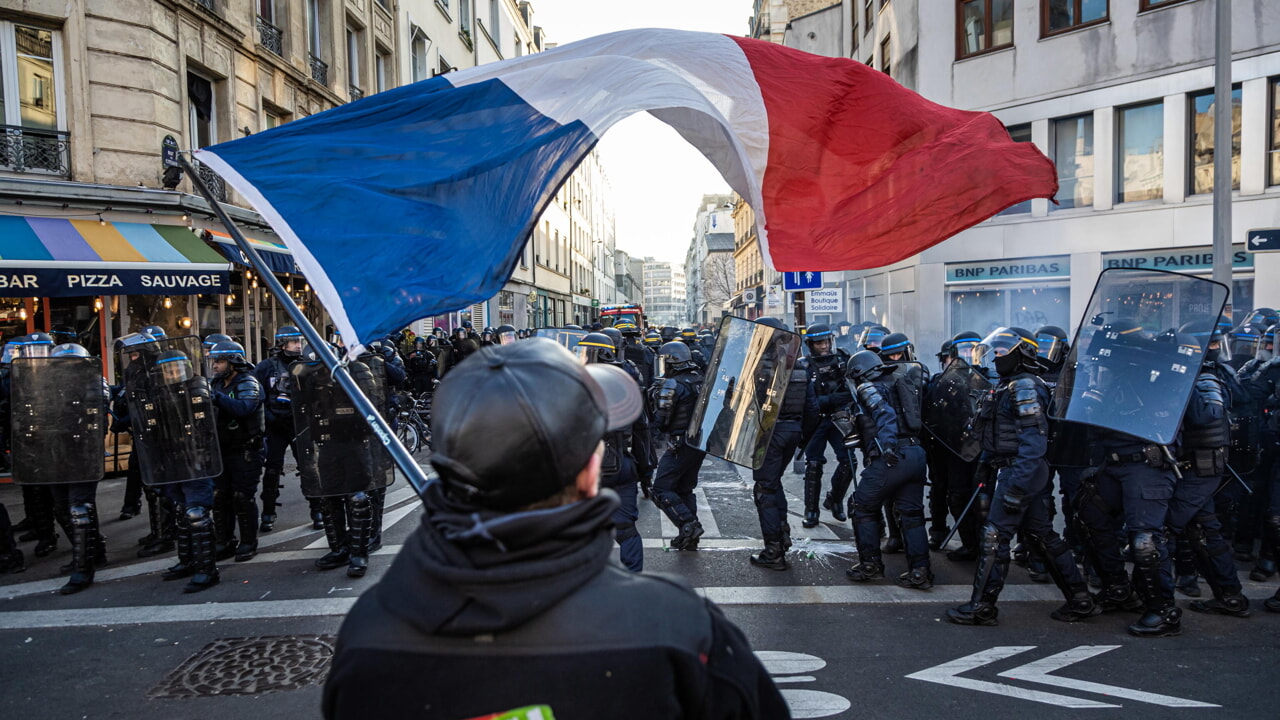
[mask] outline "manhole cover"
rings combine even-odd
[[[183,698],[230,695],[253,695],[297,689],[323,680],[327,672],[336,637],[332,635],[313,636],[280,636],[219,639],[206,646],[186,660],[148,693],[149,698]]]

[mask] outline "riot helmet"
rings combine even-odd
[[[949,340],[945,340],[941,345],[939,352],[935,354],[939,364],[939,370],[945,370],[953,356],[953,341]]]
[[[584,364],[601,363],[617,364],[618,360],[617,347],[609,336],[601,332],[591,332],[582,337],[574,348],[575,353]]]
[[[698,342],[698,335],[696,330],[691,327],[687,327],[680,330],[680,339],[688,345],[692,346],[694,344]]]
[[[1030,332],[1020,327],[1002,327],[995,330],[982,340],[978,348],[985,366],[989,361],[1001,377],[1011,376],[1023,371],[1040,373],[1043,369],[1038,360],[1038,344]]]
[[[597,332],[599,332],[609,337],[617,349],[620,350],[625,346],[621,332],[612,327],[606,327]]]
[[[830,327],[825,324],[819,323],[808,327],[804,335],[804,341],[811,357],[822,357],[832,354],[834,337]]]
[[[1154,338],[1154,342],[1163,345],[1167,344],[1175,346],[1177,354],[1185,358],[1184,362],[1189,366],[1198,366],[1201,361],[1201,355],[1205,352],[1198,338],[1189,333],[1169,329],[1161,333]]]
[[[63,344],[74,343],[78,340],[78,335],[72,327],[64,324],[59,324],[50,328],[49,333],[57,345]]]
[[[582,331],[584,329],[580,325],[574,324],[568,324],[564,326],[565,329]]]
[[[44,358],[49,357],[51,351],[55,344],[49,334],[42,332],[34,332],[27,336],[20,346],[23,358]]]
[[[0,364],[8,365],[15,359],[21,356],[21,345],[25,340],[26,336],[17,336],[5,343],[2,354],[0,354]],[[117,345],[121,342],[117,340]]]
[[[846,382],[853,386],[874,380],[892,369],[885,366],[880,356],[871,350],[860,350],[852,355],[847,362],[845,368],[845,374]]]
[[[628,321],[622,321],[615,324],[613,327],[617,329],[623,336],[630,337],[640,337],[640,332],[638,327],[635,323]]]
[[[883,337],[880,349],[881,357],[898,362],[915,362],[914,346],[904,333],[894,332]],[[894,360],[891,356],[895,355],[901,356]]]
[[[288,357],[300,357],[302,345],[304,341],[304,336],[296,326],[290,325],[284,325],[277,329],[275,335],[275,342],[282,354]]]
[[[677,327],[669,326],[663,326],[660,331],[660,335],[664,343],[677,339],[678,333]]]
[[[202,343],[204,350],[207,352],[215,345],[220,342],[232,342],[234,339],[227,335],[219,333],[212,333],[205,337]]]
[[[1231,359],[1229,343],[1223,343],[1219,325],[1209,320],[1193,320],[1184,323],[1177,331],[1186,334],[1196,339],[1204,353],[1205,362],[1225,362]]]
[[[1254,309],[1249,313],[1241,324],[1242,326],[1249,325],[1260,328],[1267,328],[1280,323],[1280,312],[1274,309],[1266,307],[1260,307]]]
[[[481,341],[486,344],[490,344],[494,342],[492,331],[487,328],[482,330],[481,334]]]
[[[786,331],[790,329],[780,319],[773,317],[765,317],[756,320],[753,322]]]
[[[211,375],[214,379],[224,379],[232,374],[234,370],[246,366],[245,351],[242,345],[233,341],[224,341],[216,344],[208,351],[207,356],[210,365]],[[227,368],[221,371],[216,371],[214,362],[227,361]]]
[[[692,360],[691,351],[687,345],[679,341],[672,341],[663,344],[659,350],[657,360],[657,375],[665,377],[686,369],[696,367]]]
[[[650,330],[644,337],[644,344],[647,346],[655,349],[660,347],[662,343],[662,339],[658,332],[654,330]]]
[[[167,339],[167,333],[161,326],[155,325],[149,325],[142,328],[140,332],[144,332],[159,340]]]
[[[1064,361],[1069,348],[1067,334],[1061,327],[1046,325],[1039,328],[1036,332],[1036,338],[1039,356],[1050,368],[1060,366]]]
[[[86,358],[90,357],[89,352],[82,346],[76,343],[63,343],[54,347],[50,353],[50,357],[79,357]]]
[[[452,335],[454,340],[463,340],[468,337],[468,333],[465,327],[460,326],[453,329]]]
[[[860,347],[878,352],[882,344],[884,337],[890,333],[889,329],[885,326],[872,324],[864,328],[858,342]]]
[[[178,349],[170,349],[161,353],[156,361],[155,368],[159,373],[161,382],[166,385],[172,385],[187,382],[193,378],[194,374],[190,358]]]
[[[843,337],[849,335],[853,324],[846,320],[836,323],[836,331],[837,337]]]
[[[1260,327],[1254,325],[1246,324],[1233,331],[1230,335],[1229,348],[1229,354],[1231,358],[1242,358],[1247,359],[1257,356],[1262,347],[1265,331]]]
[[[980,354],[977,348],[983,337],[974,331],[963,331],[956,334],[952,339],[951,353],[953,358],[961,359],[967,364],[975,367],[980,366]]]
[[[516,329],[512,325],[504,324],[496,328],[495,333],[497,343],[502,345],[514,343],[518,338]]]
[[[1265,332],[1263,337],[1260,358],[1266,360],[1276,357],[1276,345],[1277,335],[1280,335],[1280,324],[1270,326]]]

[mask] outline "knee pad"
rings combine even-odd
[[[763,506],[766,496],[770,493],[764,482],[758,481],[754,483],[752,492],[754,504],[758,507]]]
[[[1204,544],[1206,534],[1201,513],[1196,515],[1188,523],[1183,533],[1186,540],[1194,545],[1200,545]]]
[[[925,523],[923,511],[912,510],[904,513],[895,513],[901,526],[904,531],[918,527],[923,527]]]
[[[1159,562],[1159,552],[1155,534],[1149,531],[1139,531],[1131,534],[1130,543],[1135,566],[1144,567],[1155,567]]]
[[[615,537],[618,543],[625,541],[634,537],[639,537],[639,533],[633,521],[616,525],[615,528]]]
[[[200,528],[209,523],[209,512],[207,507],[196,505],[186,507],[184,516],[189,526],[193,528]]]
[[[368,510],[371,506],[371,500],[367,492],[360,491],[349,496],[349,502],[353,510]]]
[[[994,554],[999,546],[1001,541],[999,532],[994,525],[989,523],[984,526],[980,541],[983,554]]]
[[[93,506],[91,504],[84,503],[71,506],[69,510],[73,527],[90,527],[92,523]]]
[[[877,507],[860,503],[855,501],[851,503],[850,507],[853,509],[855,516],[868,516],[878,519],[881,513],[881,509]]]
[[[805,466],[805,475],[807,476],[811,473],[821,475],[825,464],[823,461],[806,461]]]

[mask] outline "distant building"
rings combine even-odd
[[[667,325],[682,327],[688,323],[685,304],[686,289],[684,268],[678,264],[657,261],[647,256],[644,260],[644,309],[650,325],[660,326]]]

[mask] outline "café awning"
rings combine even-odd
[[[246,235],[246,239],[274,273],[301,275],[301,271],[294,262],[293,256],[282,242],[265,240],[260,238]],[[224,232],[215,230],[205,230],[207,237],[230,262],[246,267],[252,267],[248,258],[241,250],[230,235]]]
[[[57,297],[129,294],[162,295],[223,294],[230,292],[229,264],[185,226],[26,216],[0,216],[0,297]]]

